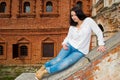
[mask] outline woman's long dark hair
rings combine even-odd
[[[77,22],[74,22],[71,16],[71,11],[74,11],[75,12],[77,17],[81,20],[83,20],[87,17],[79,7],[73,7],[70,11],[70,25],[72,26],[76,26],[77,24]]]

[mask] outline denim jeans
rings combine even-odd
[[[68,45],[68,50],[66,50],[62,48],[58,55],[56,55],[58,56],[49,61],[45,63],[46,71],[47,69],[48,73],[52,74],[63,70],[69,67],[75,63],[80,59],[85,56],[84,55],[84,54],[73,47],[69,44]]]

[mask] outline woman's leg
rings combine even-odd
[[[55,64],[69,55],[72,50],[72,47],[69,43],[68,46],[68,50],[66,50],[62,48],[57,56],[58,57],[56,57],[49,61],[45,63],[45,67],[47,67],[51,66]]]
[[[45,63],[45,67],[47,67],[51,66],[55,64],[61,60],[63,59],[70,54],[71,48],[71,46],[68,46],[68,50],[66,50],[62,48],[58,55],[56,56],[58,57],[53,58],[53,59]]]
[[[36,76],[40,78],[40,76],[41,78],[43,74],[41,73],[45,71],[43,70],[46,70],[46,67],[49,67],[55,64],[61,60],[63,59],[70,54],[71,48],[70,50],[70,46],[68,46],[68,50],[66,50],[62,48],[57,57],[47,62],[36,72]]]
[[[64,59],[60,61],[54,65],[46,68],[49,74],[50,73],[55,73],[63,70],[67,68],[75,63],[81,58],[85,55],[84,54],[79,52],[79,51],[75,52],[74,52],[70,55]]]

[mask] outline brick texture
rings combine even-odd
[[[51,1],[53,4],[53,12],[51,13],[44,11],[46,10],[45,6],[48,0],[8,0],[4,0],[5,4],[6,2],[6,8],[7,8],[5,13],[0,13],[0,45],[4,46],[4,54],[2,55],[0,55],[0,64],[7,64],[5,65],[14,64],[34,64],[43,63],[51,59],[57,55],[62,46],[61,45],[62,42],[68,31],[69,25],[69,14],[70,8],[72,8],[79,0],[51,0]],[[21,46],[21,43],[27,45],[29,50],[28,51],[28,56],[24,57],[21,57],[13,58],[13,45],[16,44],[20,44]],[[55,47],[54,48],[54,56],[50,57],[43,57],[42,46],[42,42],[44,42],[44,41],[48,42],[53,41]],[[91,15],[90,9],[87,5],[91,6],[91,0],[86,0],[88,1],[82,1],[85,14],[89,16]],[[24,2],[29,2],[30,4],[30,13],[25,13],[24,10]],[[2,0],[0,0],[0,4],[1,3],[4,1]]]

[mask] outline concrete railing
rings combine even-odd
[[[120,32],[117,33],[112,37],[105,42],[105,46],[107,47],[107,51],[103,53],[98,52],[96,51],[97,47],[96,47],[91,51],[90,52],[88,55],[86,55],[87,58],[82,58],[81,60],[80,60],[75,64],[71,67],[63,71],[56,74],[50,75],[52,76],[48,76],[42,79],[45,80],[64,80],[65,79],[76,72],[77,71],[84,68],[84,67],[88,67],[86,66],[92,63],[91,62],[97,59],[99,58],[97,57],[104,56],[102,55],[106,54],[112,50],[116,47],[120,45]],[[89,58],[90,59],[90,63],[88,60],[87,57],[88,58]]]
[[[96,47],[91,51],[90,52],[88,55],[86,55],[87,58],[84,57],[81,59],[79,61],[69,68],[65,70],[55,74],[43,76],[45,77],[41,80],[64,80],[68,78],[70,76],[76,72],[80,70],[88,67],[91,63],[97,59],[98,59],[102,56],[103,56],[118,46],[120,46],[120,32],[117,33],[112,37],[105,42],[106,43],[105,46],[107,47],[107,51],[103,53],[98,52],[96,51],[97,47]],[[16,80],[37,80],[35,78],[35,74],[33,73],[24,73],[22,74],[15,79]],[[88,59],[89,57],[89,61]]]

